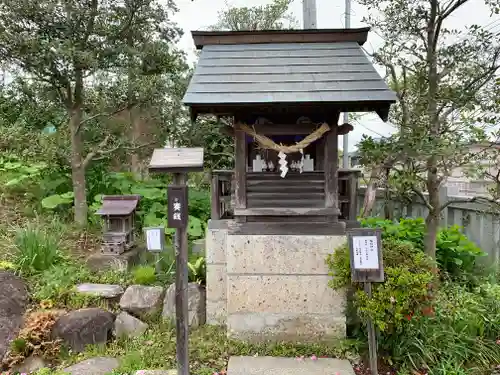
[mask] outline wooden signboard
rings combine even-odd
[[[380,230],[369,228],[354,228],[347,231],[347,235],[349,243],[351,266],[351,277],[353,282],[384,282],[384,277],[383,260],[382,253],[381,234]]]
[[[188,223],[188,189],[186,185],[170,185],[167,189],[168,211],[168,228],[186,228]]]
[[[351,276],[353,282],[360,282],[364,284],[364,289],[369,299],[372,297],[372,282],[384,282],[384,277],[383,258],[382,253],[381,232],[379,229],[367,228],[353,228],[347,232],[348,242],[350,254]],[[377,345],[375,329],[372,319],[368,319],[367,325],[369,349],[370,367],[372,375],[378,375]]]
[[[203,148],[164,148],[162,149],[155,149],[152,156],[149,167],[149,172],[174,173],[183,173],[203,171],[203,163],[204,153]]]

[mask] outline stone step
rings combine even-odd
[[[349,361],[347,360],[325,358],[321,358],[314,360],[307,358],[301,360],[294,358],[272,357],[257,357],[239,356],[237,357],[230,357],[228,365],[227,375],[303,375],[307,374],[316,375],[355,375],[354,371]]]

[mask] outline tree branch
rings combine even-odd
[[[111,112],[102,112],[91,116],[82,120],[78,126],[77,130],[75,131],[78,133],[83,125],[88,122],[100,117],[108,117],[108,118],[120,113],[128,109],[129,105],[127,104],[126,106],[118,108],[118,109]]]

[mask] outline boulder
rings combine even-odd
[[[60,317],[56,322],[52,330],[52,334],[53,338],[61,338],[74,352],[82,352],[87,345],[96,344],[102,344],[107,342],[111,337],[115,319],[115,315],[105,310],[98,308],[86,308],[70,312]]]
[[[133,374],[136,375],[177,375],[177,369],[174,369],[170,370],[138,370]]]
[[[133,337],[142,335],[149,327],[147,323],[145,323],[131,315],[126,312],[121,312],[116,318],[114,327],[115,329],[115,337]]]
[[[31,356],[26,358],[23,362],[15,366],[10,371],[15,374],[15,373],[26,374],[34,373],[43,368],[48,367],[48,364],[41,357],[35,356]]]
[[[206,293],[205,288],[197,283],[189,283],[187,288],[188,300],[188,321],[190,327],[197,327],[206,323]],[[175,283],[169,286],[165,295],[162,315],[164,319],[175,319]]]
[[[126,290],[119,302],[120,308],[138,317],[148,317],[153,316],[161,310],[162,300],[164,294],[164,290],[162,287],[156,286],[131,285]]]
[[[76,286],[76,290],[80,293],[85,294],[89,294],[95,296],[109,299],[118,298],[124,293],[124,289],[119,285],[104,284],[100,284],[84,283],[85,284],[80,284]]]
[[[72,375],[106,375],[110,373],[114,370],[119,367],[119,362],[117,359],[109,357],[94,357],[75,364],[66,368],[62,370],[65,374]]]
[[[28,302],[29,298],[26,286],[23,280],[12,273],[8,271],[0,271],[0,363],[10,347],[11,340],[15,339],[23,323],[23,318]]]

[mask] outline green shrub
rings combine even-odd
[[[205,285],[206,283],[206,266],[205,257],[200,257],[198,258],[192,262],[188,262],[188,272],[189,282],[196,282],[200,284]]]
[[[477,272],[477,258],[487,255],[476,244],[468,239],[466,235],[462,233],[459,226],[454,225],[447,228],[441,228],[438,233],[436,244],[436,258],[439,268],[445,276],[457,281],[462,281],[466,282],[470,281]],[[424,251],[425,222],[423,218],[409,219],[402,219],[398,222],[376,218],[368,218],[362,220],[361,224],[363,227],[382,228],[382,238],[410,242],[417,249]]]
[[[76,262],[66,260],[34,276],[29,279],[33,299],[37,302],[48,301],[54,304],[64,306],[74,304],[74,288],[76,284],[88,282],[93,283],[129,284],[127,273],[118,271],[92,272],[83,264]]]
[[[157,282],[157,277],[155,272],[155,268],[151,266],[147,266],[143,265],[135,268],[132,273],[133,282],[134,284],[147,285],[152,285]]]
[[[483,371],[500,362],[500,350],[498,325],[500,321],[500,285],[486,283],[476,287],[454,282],[441,283],[436,282],[433,267],[434,262],[430,259],[418,248],[419,238],[413,234],[417,230],[407,230],[411,234],[398,237],[405,231],[392,224],[383,223],[387,228],[382,241],[385,272],[385,281],[381,283],[374,283],[372,298],[368,298],[359,284],[351,283],[350,261],[347,246],[336,249],[335,253],[328,256],[327,261],[332,277],[329,285],[336,289],[348,287],[354,289],[353,308],[348,314],[354,314],[364,321],[371,317],[378,329],[378,343],[380,352],[389,362],[409,371],[426,369],[428,374],[433,375],[453,374],[462,375],[476,373],[474,369]],[[417,246],[413,246],[407,238],[416,237]],[[418,228],[418,222],[407,227]],[[455,228],[452,229],[442,233],[454,233]],[[357,321],[351,316],[347,316],[350,321]],[[462,239],[451,239],[456,242],[464,241]],[[358,327],[358,331],[363,333],[363,328]]]
[[[20,228],[16,231],[15,242],[15,250],[13,262],[18,268],[22,272],[26,274],[31,274],[44,271],[48,269],[62,259],[62,255],[59,248],[61,243],[60,233],[53,228],[29,223],[26,228]]]
[[[389,340],[403,331],[408,322],[408,317],[422,314],[422,310],[426,309],[431,296],[431,286],[434,281],[435,277],[432,271],[433,263],[427,256],[410,244],[392,239],[384,239],[382,242],[385,273],[385,282],[373,284],[373,299],[368,299],[360,284],[355,284],[354,306],[363,320],[370,317],[383,335]],[[344,245],[328,256],[327,261],[332,279],[329,285],[335,289],[339,289],[351,286],[351,276],[349,254],[348,247]]]
[[[500,291],[500,287],[487,284],[472,292],[463,287],[456,284],[448,284],[443,286],[441,290],[437,292],[433,304],[433,314],[410,320],[404,335],[397,338],[397,345],[392,345],[391,356],[394,361],[416,368],[428,368],[430,374],[447,374],[443,371],[447,369],[454,373],[450,367],[466,369],[476,368],[476,372],[488,370],[492,365],[500,363],[500,346],[497,342],[498,334],[498,322],[500,322],[500,302],[498,298]]]

